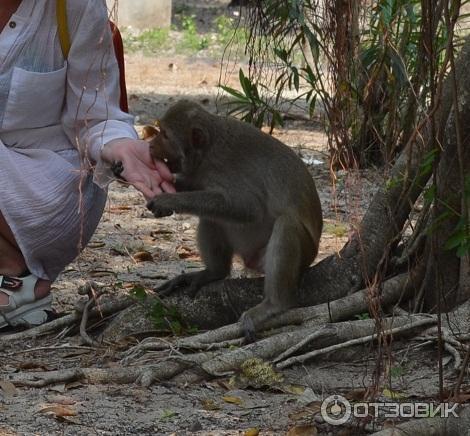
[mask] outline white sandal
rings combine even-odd
[[[34,289],[38,279],[35,275],[30,274],[24,277],[0,276],[0,291],[8,296],[9,300],[7,305],[0,305],[0,329],[7,326],[14,326],[12,327],[23,326],[29,327],[42,324],[48,321],[49,316],[47,311],[51,311],[52,296],[50,294],[40,300],[35,298]]]

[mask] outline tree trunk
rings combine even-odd
[[[424,303],[424,309],[428,311],[436,311],[440,309],[447,312],[468,297],[468,291],[461,283],[461,260],[457,255],[457,248],[447,249],[446,244],[449,239],[456,231],[459,221],[464,219],[468,220],[468,213],[464,214],[463,206],[467,203],[463,199],[465,187],[465,178],[470,177],[470,84],[467,77],[470,66],[470,41],[468,37],[457,62],[455,74],[456,80],[454,85],[452,74],[448,77],[449,87],[454,86],[456,109],[455,104],[446,120],[442,148],[438,165],[436,178],[437,184],[433,227],[431,234],[426,243],[427,269],[424,285],[425,294]]]

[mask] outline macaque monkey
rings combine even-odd
[[[296,295],[302,274],[317,255],[322,226],[321,206],[314,182],[306,167],[298,156],[286,145],[248,124],[230,117],[222,117],[211,114],[195,103],[183,100],[170,107],[159,123],[159,130],[149,130],[151,156],[166,161],[171,171],[177,174],[175,185],[177,192],[160,194],[148,202],[147,206],[157,218],[177,213],[193,214],[200,218],[197,235],[199,249],[206,268],[202,271],[183,274],[166,283],[156,290],[165,295],[184,285],[195,295],[200,287],[210,282],[223,279],[230,274],[233,255],[239,255],[247,267],[265,273],[263,301],[243,314],[240,319],[241,327],[247,340],[253,341],[256,333],[267,319],[297,305]]]

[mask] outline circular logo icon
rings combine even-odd
[[[345,423],[350,419],[352,410],[350,402],[342,396],[338,395],[332,395],[323,400],[321,407],[321,414],[324,420],[328,423],[332,425],[341,425]]]

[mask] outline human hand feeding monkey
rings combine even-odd
[[[296,292],[303,273],[317,255],[322,226],[322,211],[315,185],[306,167],[298,156],[284,144],[252,126],[232,118],[212,115],[197,104],[189,101],[180,101],[170,108],[160,121],[159,128],[150,138],[150,152],[154,158],[164,160],[172,172],[178,173],[175,184],[177,192],[157,195],[146,205],[158,218],[175,212],[193,214],[200,218],[198,229],[198,246],[206,268],[202,271],[179,275],[156,290],[163,296],[182,286],[188,287],[194,295],[201,286],[213,281],[223,279],[230,274],[233,254],[239,255],[247,265],[265,273],[263,301],[243,314],[240,320],[242,329],[248,342],[254,340],[255,334],[269,318],[297,305]]]
[[[163,192],[175,193],[175,189],[173,185],[174,176],[171,173],[166,165],[162,160],[154,159],[150,155],[148,142],[144,141],[127,138],[117,139],[106,144],[102,152],[103,159],[114,164],[118,163],[120,169],[117,175],[143,193],[147,200]]]

